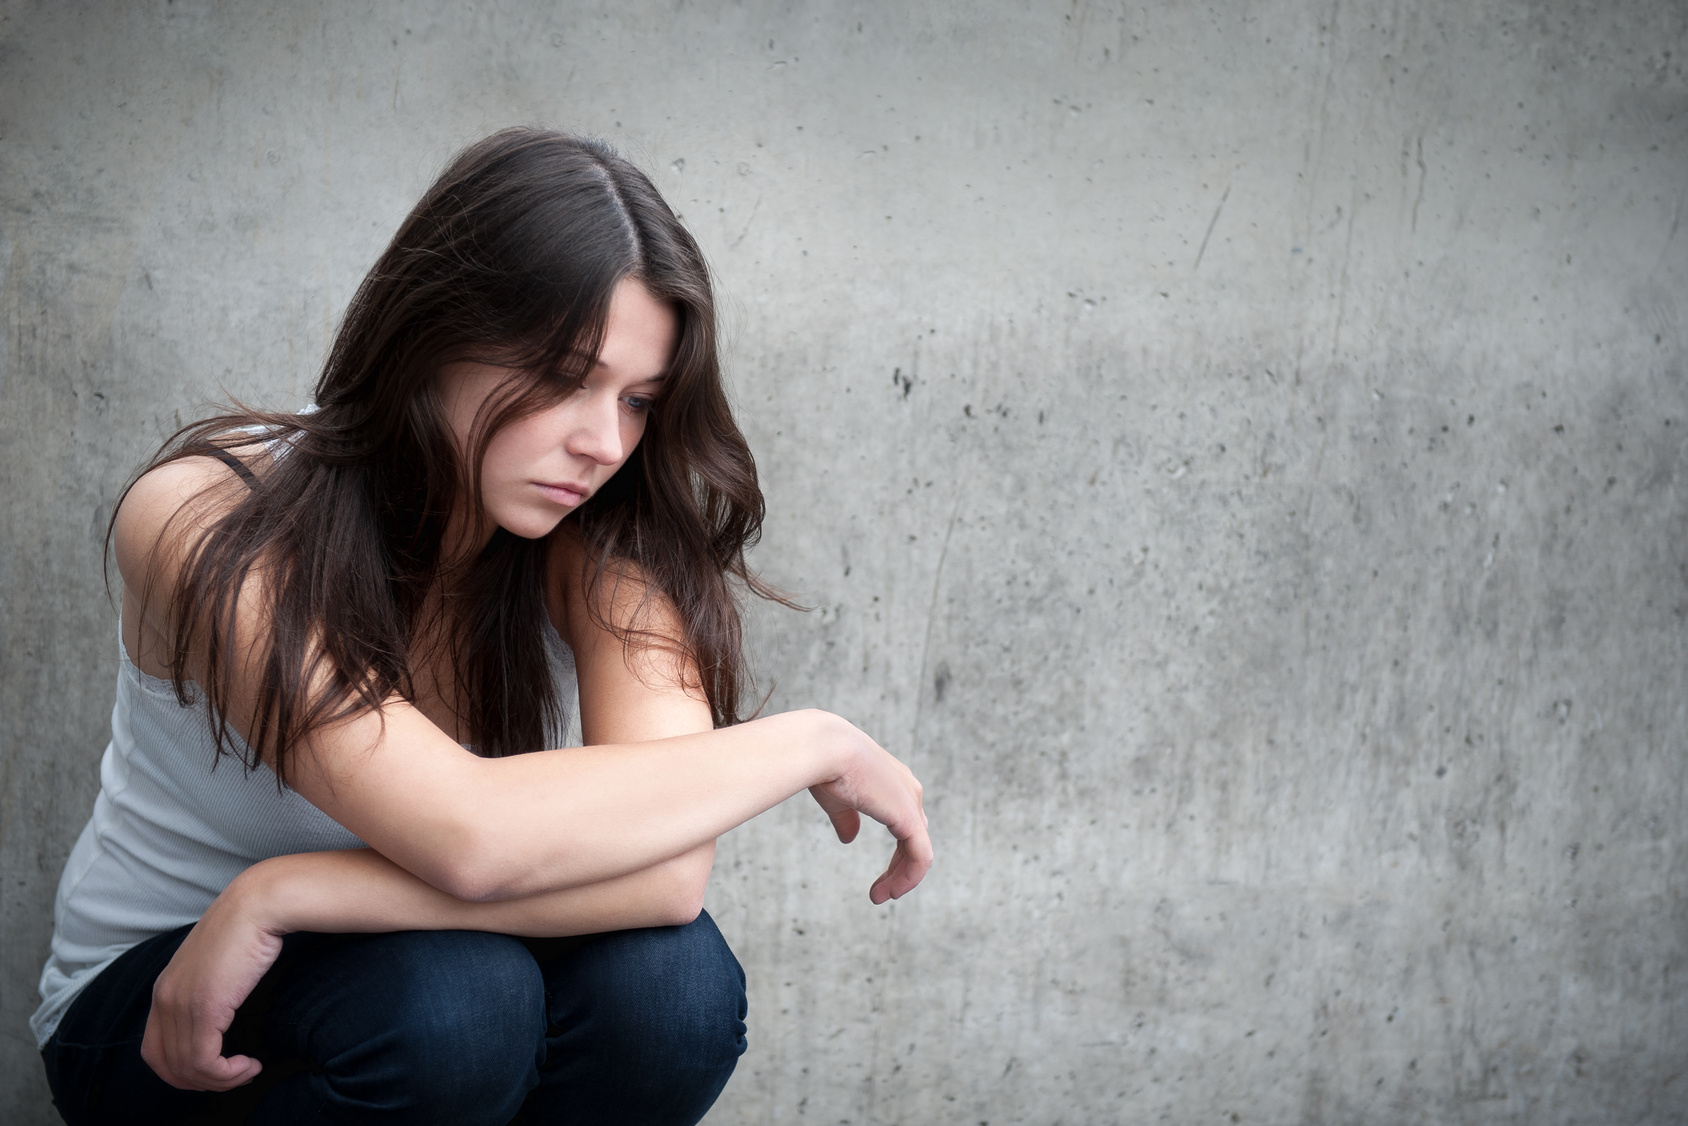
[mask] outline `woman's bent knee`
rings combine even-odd
[[[705,914],[686,926],[618,932],[597,936],[577,951],[546,966],[550,1028],[539,1102],[549,1101],[551,1091],[569,1091],[574,1106],[595,1108],[582,1121],[696,1122],[720,1094],[746,1045],[744,973],[711,919]]]
[[[304,1059],[310,1069],[276,1088],[263,1107],[285,1115],[322,1112],[332,1122],[337,1107],[372,1121],[387,1115],[409,1122],[506,1122],[535,1083],[544,1034],[544,983],[534,959],[516,939],[494,934],[418,931],[335,939],[307,958],[300,977],[278,1005],[271,1022],[275,1038],[295,1040],[282,1048]]]
[[[744,971],[706,912],[689,925],[619,932],[602,936],[579,953],[579,979],[601,1010],[598,1015],[606,1032],[642,1055],[667,1057],[668,1067],[689,1060],[731,1065],[744,1050],[746,1004]]]

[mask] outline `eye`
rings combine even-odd
[[[631,411],[637,414],[647,413],[652,407],[655,401],[653,396],[635,394],[626,396],[623,401]]]

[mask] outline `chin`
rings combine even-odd
[[[514,519],[498,521],[499,526],[511,534],[520,538],[532,540],[542,539],[551,534],[569,513],[559,515],[545,514],[526,514]]]

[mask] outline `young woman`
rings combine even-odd
[[[36,1029],[58,1108],[68,1122],[694,1123],[712,1105],[744,1047],[743,973],[701,905],[717,836],[807,787],[848,842],[865,814],[890,828],[897,848],[869,894],[876,904],[913,889],[932,860],[918,782],[901,764],[848,722],[816,710],[741,721],[738,587],[769,595],[743,560],[763,513],[754,466],[721,391],[708,272],[696,246],[645,176],[601,145],[549,132],[513,129],[462,152],[409,216],[354,298],[306,414],[226,414],[182,431],[129,488],[112,523],[123,587],[118,695],[96,806],[62,876]],[[584,747],[561,749],[565,690],[577,686]]]

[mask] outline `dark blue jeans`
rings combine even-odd
[[[705,913],[688,926],[614,932],[569,940],[527,940],[472,931],[421,931],[366,935],[297,934],[285,938],[283,953],[238,1014],[224,1041],[226,1054],[251,1054],[265,1065],[255,1083],[228,1093],[186,1092],[165,1085],[139,1056],[152,985],[190,929],[159,935],[127,951],[78,996],[42,1053],[56,1106],[69,1125],[240,1122],[276,1126],[296,1123],[585,1124],[696,1123],[721,1092],[745,1046],[744,973],[711,919]]]

